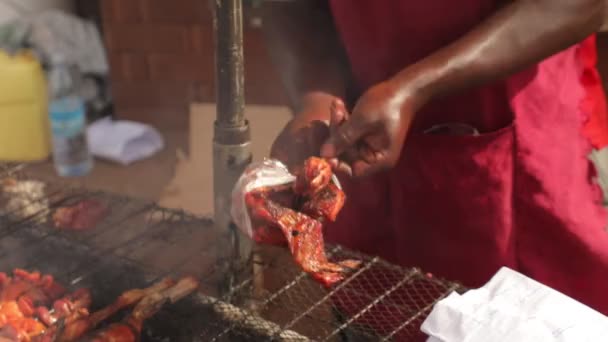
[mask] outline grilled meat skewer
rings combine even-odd
[[[90,314],[89,309],[92,299],[89,289],[80,289],[69,293],[49,275],[43,275],[39,272],[29,272],[16,268],[11,276],[0,272],[0,342],[68,342],[80,340],[112,315],[126,308],[135,306],[134,310],[122,323],[112,325],[98,332],[96,336],[102,340],[119,341],[126,336],[126,341],[138,340],[143,321],[156,313],[166,302],[174,302],[191,293],[198,287],[198,282],[192,277],[182,278],[177,284],[170,278],[163,279],[148,288],[129,290],[123,293],[111,304],[100,310]],[[129,332],[123,332],[128,328]]]
[[[36,338],[36,342],[43,342],[52,341],[61,342],[76,341],[88,332],[96,327],[102,322],[121,310],[136,304],[145,297],[162,291],[172,286],[175,282],[167,277],[148,288],[144,289],[135,289],[127,291],[122,294],[111,304],[100,310],[88,315],[84,315],[80,312],[76,312],[71,316],[65,318],[63,322],[63,327],[56,324],[51,327],[41,336]]]
[[[87,315],[89,314],[88,310],[92,301],[91,292],[87,289],[79,289],[72,293],[71,293],[64,297],[55,301],[53,305],[53,309],[49,310],[47,307],[41,306],[36,309],[37,316],[42,322],[48,326],[54,325],[58,320],[72,316],[76,314],[83,315]]]
[[[19,269],[13,270],[13,277],[9,277],[4,273],[0,273],[0,337],[14,341],[30,341],[33,336],[37,336],[44,332],[47,328],[44,324],[36,319],[37,307],[42,307],[49,304],[64,293],[65,289],[56,283],[51,276],[45,275],[41,275],[40,272],[29,272]]]
[[[182,279],[174,286],[161,292],[156,292],[149,295],[144,298],[136,305],[131,314],[120,323],[113,324],[99,331],[89,338],[85,338],[84,341],[91,342],[133,342],[138,341],[141,334],[142,327],[145,320],[151,317],[155,314],[168,302],[173,303],[191,294],[197,289],[199,284],[197,280],[191,277],[187,277]]]

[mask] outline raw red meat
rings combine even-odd
[[[107,207],[103,204],[95,200],[83,200],[72,206],[59,208],[55,212],[53,216],[53,220],[55,227],[63,229],[82,230],[93,228],[107,213]]]
[[[299,173],[292,189],[267,187],[254,190],[245,195],[246,204],[251,214],[254,230],[254,238],[255,242],[277,245],[288,245],[295,260],[300,266],[314,278],[325,286],[330,286],[342,280],[346,274],[359,266],[359,262],[354,260],[347,260],[336,263],[329,262],[324,250],[323,229],[322,221],[327,220],[334,221],[344,204],[345,195],[335,184],[331,183],[332,171],[330,166],[325,160],[318,158],[309,158],[305,163],[303,169]]]

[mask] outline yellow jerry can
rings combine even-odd
[[[27,52],[20,53],[11,57],[0,50],[0,160],[7,161],[36,161],[43,160],[49,157],[51,148],[50,141],[50,133],[47,109],[48,102],[46,81],[41,65],[31,53]]]

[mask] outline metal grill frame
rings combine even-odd
[[[361,268],[330,290],[325,290],[311,280],[307,274],[279,259],[250,260],[242,269],[250,269],[252,262],[258,263],[260,272],[275,271],[285,279],[279,279],[276,289],[255,295],[251,293],[256,276],[246,272],[246,279],[232,278],[226,281],[226,275],[239,274],[240,269],[234,269],[231,252],[225,249],[223,254],[214,254],[215,260],[205,260],[212,254],[209,249],[223,250],[216,245],[197,247],[166,264],[158,265],[158,256],[142,253],[144,245],[166,243],[166,246],[181,249],[179,244],[195,233],[200,238],[209,237],[224,239],[226,247],[231,246],[229,231],[215,229],[212,219],[197,216],[178,210],[163,208],[154,203],[98,191],[90,191],[68,186],[65,182],[45,182],[49,188],[47,192],[48,210],[21,218],[18,211],[0,213],[0,246],[17,234],[31,233],[34,237],[26,247],[32,249],[43,246],[49,241],[61,241],[71,248],[84,250],[85,254],[100,262],[83,261],[72,269],[62,269],[59,278],[67,279],[71,286],[79,285],[105,267],[104,262],[115,262],[146,275],[145,282],[150,283],[165,276],[176,276],[192,273],[190,261],[198,256],[210,266],[197,275],[202,283],[201,292],[191,299],[211,310],[220,319],[213,336],[192,336],[193,340],[210,341],[223,341],[239,335],[246,339],[261,335],[268,340],[293,341],[376,340],[391,341],[405,331],[417,331],[419,323],[426,317],[436,302],[453,292],[465,290],[461,285],[429,277],[417,269],[405,269],[390,264],[377,257],[368,257],[337,246],[328,247],[328,255],[364,260]],[[58,207],[86,198],[97,198],[111,206],[111,213],[96,229],[80,234],[60,231],[36,220],[42,217],[47,217]],[[370,297],[363,293],[355,293],[347,288],[363,278],[362,274],[378,269],[386,270],[398,275],[382,294]],[[409,314],[400,324],[378,334],[358,322],[376,310],[379,304]],[[423,304],[414,308],[390,302],[392,293],[416,281],[428,282],[433,288]],[[335,303],[337,294],[348,290],[365,304],[352,315],[339,314]],[[39,260],[2,262],[20,254],[15,252],[16,248],[0,248],[0,264],[29,269],[35,269],[49,260]],[[31,180],[25,166],[16,164],[0,164],[0,182],[4,179]],[[305,321],[327,327],[315,332],[315,336],[304,336],[299,327]],[[274,322],[267,315],[267,311],[278,307],[283,311],[282,322]],[[127,234],[125,240],[98,243],[105,236],[113,237],[119,233]],[[332,310],[327,318],[316,318],[317,313]],[[290,308],[289,300],[301,303],[302,307]],[[320,298],[306,298],[311,288]],[[117,281],[110,276],[108,283]],[[11,271],[3,267],[0,271]]]

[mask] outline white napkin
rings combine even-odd
[[[469,291],[462,295],[454,293],[437,303],[421,328],[430,337],[427,342],[575,342],[585,342],[608,341],[608,318],[586,306],[552,289],[508,268],[502,268],[486,285],[479,289]]]
[[[98,157],[108,159],[126,165],[139,160],[149,157],[161,150],[164,146],[164,142],[162,137],[156,129],[148,125],[136,122],[119,120],[115,122],[109,118],[103,118],[91,124],[87,130],[88,143],[92,154]]]

